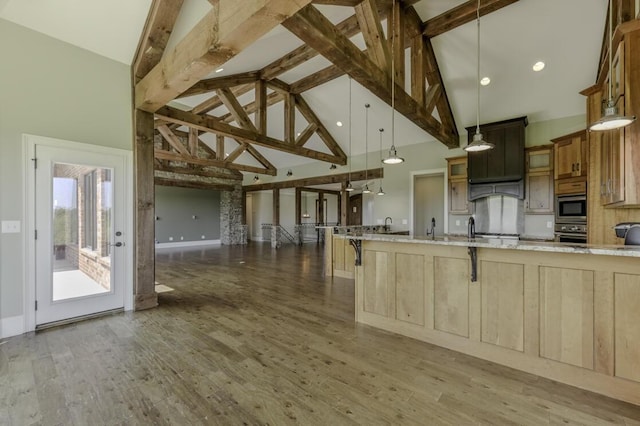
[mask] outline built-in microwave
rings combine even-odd
[[[586,223],[587,217],[587,198],[585,194],[580,194],[578,195],[560,195],[556,197],[555,215],[556,223],[573,223],[575,222]]]

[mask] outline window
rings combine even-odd
[[[97,203],[96,172],[95,170],[84,175],[83,200],[83,247],[92,250],[97,249],[97,216],[96,212]]]

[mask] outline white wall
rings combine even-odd
[[[2,56],[0,70],[0,220],[24,220],[23,182],[26,171],[22,151],[22,135],[26,133],[79,142],[132,150],[131,96],[130,71],[128,66],[105,58],[1,19],[0,20],[0,52]],[[17,325],[23,313],[24,234],[0,234],[0,321]]]

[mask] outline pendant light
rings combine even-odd
[[[382,161],[382,134],[384,131],[383,127],[379,129],[380,135],[380,148],[379,153],[381,161]],[[377,193],[377,195],[385,195],[385,193],[382,186],[382,176],[380,179],[380,184],[379,189]]]
[[[366,103],[365,105],[365,184],[362,191],[363,194],[368,194],[372,191],[369,189],[367,179],[368,181],[368,113],[370,104]]]
[[[631,124],[636,120],[636,116],[623,116],[619,115],[616,103],[613,98],[612,75],[612,59],[613,55],[612,46],[612,0],[609,0],[609,50],[608,54],[609,58],[609,97],[604,111],[604,115],[597,121],[591,124],[589,128],[590,131],[602,131],[618,129]]]
[[[476,131],[471,142],[463,149],[468,152],[478,152],[493,149],[495,145],[487,141],[483,140],[483,136],[480,132],[480,120],[479,116],[480,106],[480,0],[478,0],[477,13],[477,74],[476,78],[477,98],[476,125]]]
[[[391,93],[392,97],[391,102],[391,146],[389,152],[389,156],[381,161],[385,164],[393,165],[403,163],[405,159],[398,156],[394,141],[395,139],[395,74],[396,74],[394,58],[395,56],[393,52],[391,54],[391,64],[392,82]],[[396,2],[393,0],[392,5],[392,34],[395,42],[396,33],[397,31],[395,27],[396,23],[395,14],[396,10],[395,6]]]
[[[352,98],[352,80],[349,76],[349,152],[348,156],[349,156],[348,160],[349,164],[349,176],[347,185],[345,189],[348,193],[354,191],[354,188],[351,181],[352,161],[351,162],[352,152],[352,114],[351,110]]]

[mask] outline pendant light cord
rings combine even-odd
[[[609,0],[609,104],[611,105],[613,102],[613,89],[612,82],[613,78],[612,71],[613,73],[612,66],[612,59],[613,55],[612,48],[612,17],[613,13],[612,4],[613,6],[612,0]]]
[[[476,134],[480,134],[479,122],[480,122],[479,114],[480,106],[480,82],[479,84],[480,76],[480,0],[478,0],[477,15],[477,79],[476,83],[477,89],[477,106],[476,113],[477,119]]]
[[[352,78],[349,76],[349,156],[352,157]],[[353,158],[349,159],[349,184],[351,184],[352,159]]]
[[[391,61],[392,83],[391,93],[392,95],[391,106],[392,106],[391,129],[391,149],[395,151],[395,76],[396,72],[395,67],[395,52],[394,45],[397,44],[396,23],[396,19],[395,15],[396,11],[396,1],[394,0],[392,2],[392,32],[393,42],[391,46]]]
[[[368,117],[369,113],[368,112],[370,106],[367,102],[367,104],[365,104],[365,185],[368,185],[368,181],[367,183],[368,177]]]

